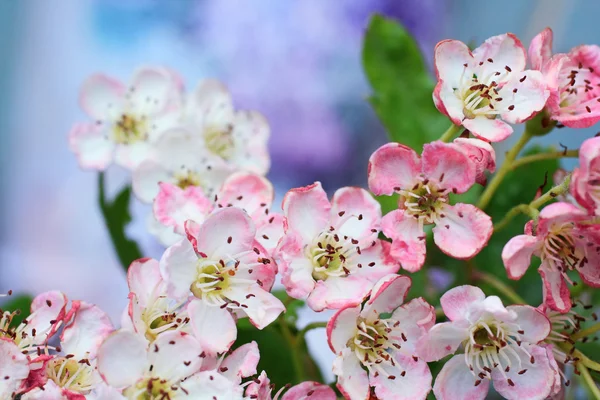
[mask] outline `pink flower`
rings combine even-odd
[[[94,305],[79,301],[74,301],[68,316],[68,322],[61,335],[60,345],[61,353],[50,355],[42,355],[32,361],[32,366],[41,363],[41,368],[37,371],[31,371],[34,376],[31,380],[36,385],[22,397],[28,400],[61,399],[68,400],[77,399],[94,398],[99,390],[104,390],[102,380],[96,369],[96,357],[97,351],[102,342],[114,329],[107,314]]]
[[[241,389],[231,381],[213,371],[199,372],[203,361],[202,348],[196,339],[182,332],[166,332],[149,345],[144,339],[132,332],[120,330],[110,335],[101,346],[98,352],[98,370],[105,382],[116,389],[123,390],[123,396],[128,399],[136,399],[144,395],[149,398],[162,397],[172,399],[203,399],[222,398],[241,399]]]
[[[285,196],[283,202],[285,233],[278,246],[278,252],[281,259],[279,263],[282,280],[288,294],[295,298],[307,298],[307,303],[313,310],[336,309],[358,304],[368,296],[373,285],[380,277],[397,271],[400,267],[389,257],[388,243],[381,241],[377,238],[380,229],[381,211],[379,203],[366,191],[359,188],[347,187],[337,190],[330,203],[320,182],[308,186],[290,190]]]
[[[49,291],[38,295],[34,299],[31,305],[30,314],[23,322],[16,327],[12,326],[12,321],[16,313],[6,311],[0,315],[0,332],[2,332],[2,340],[10,340],[18,347],[23,354],[36,354],[39,348],[43,348],[47,345],[49,340],[55,335],[67,316],[66,305],[67,307],[67,299],[65,295],[58,291]]]
[[[0,338],[0,376],[3,376],[0,380],[0,398],[6,399],[13,398],[20,388],[22,383],[28,376],[30,371],[29,360],[27,356],[21,352],[21,350],[11,339]]]
[[[166,131],[156,143],[152,150],[148,152],[144,161],[138,165],[133,172],[132,181],[132,186],[134,193],[139,200],[150,204],[159,192],[159,182],[169,183],[184,189],[191,187],[199,188],[198,192],[211,196],[221,186],[224,181],[234,170],[231,166],[223,163],[219,159],[207,152],[201,137],[183,128],[178,127]]]
[[[520,41],[511,33],[490,37],[479,47],[471,52],[466,44],[456,40],[444,40],[436,45],[434,62],[438,81],[433,94],[435,104],[438,110],[449,117],[455,125],[462,125],[478,138],[494,142],[506,139],[514,131],[508,123],[517,124],[528,120],[543,108],[549,95],[542,74],[538,71],[525,70],[526,62],[526,52]]]
[[[285,390],[285,387],[280,389],[273,398],[272,393],[272,386],[269,379],[264,371],[257,378],[247,386],[245,393],[245,398],[255,400],[308,400],[312,399],[319,400],[336,400],[336,393],[328,386],[320,383],[309,381],[300,383],[292,387],[288,390],[280,397],[281,393]]]
[[[154,202],[154,215],[159,224],[165,229],[175,233],[167,239],[172,242],[164,244],[170,245],[185,235],[184,225],[187,220],[192,220],[197,223],[202,223],[214,209],[234,206],[245,210],[252,218],[256,226],[256,238],[269,253],[275,248],[283,233],[283,215],[270,211],[274,195],[273,185],[265,178],[255,174],[244,172],[238,172],[229,176],[214,197],[209,199],[199,187],[191,186],[183,189],[168,183],[161,183],[159,193]],[[164,233],[158,236],[164,238]]]
[[[435,309],[421,298],[415,299],[406,304],[402,304],[411,285],[411,279],[405,276],[389,275],[380,280],[374,287],[370,298],[361,310],[361,306],[347,307],[340,310],[332,317],[327,326],[327,333],[329,345],[337,357],[334,362],[333,371],[338,377],[338,388],[349,399],[369,399],[370,387],[374,387],[377,398],[394,400],[403,399],[425,399],[431,388],[432,377],[427,363],[415,356],[415,346],[418,340],[435,322]]]
[[[369,161],[369,186],[375,195],[385,195],[400,194],[399,209],[389,213],[382,219],[382,229],[384,234],[393,240],[391,250],[391,255],[400,261],[404,269],[413,272],[421,268],[425,260],[426,249],[424,225],[434,224],[433,233],[435,242],[444,253],[459,259],[468,259],[474,256],[486,245],[493,231],[491,218],[473,205],[460,203],[449,205],[449,193],[464,193],[481,177],[483,164],[473,161],[474,152],[482,151],[481,157],[489,157],[485,163],[487,169],[494,163],[490,154],[486,155],[486,150],[475,149],[471,142],[458,144],[435,142],[425,145],[421,158],[409,147],[396,143],[389,143],[381,147],[373,153]]]
[[[267,121],[260,113],[253,111],[236,111],[233,106],[233,102],[227,88],[220,82],[208,79],[200,82],[195,91],[190,94],[187,100],[184,117],[185,126],[194,134],[201,137],[205,148],[210,153],[235,169],[247,171],[262,175],[266,174],[270,165],[270,159],[267,147],[267,143],[270,133],[270,129]]]
[[[172,71],[158,67],[145,67],[136,72],[128,88],[120,82],[110,77],[101,74],[93,75],[84,82],[80,94],[80,106],[94,122],[75,125],[69,136],[71,150],[75,152],[82,167],[104,170],[114,159],[116,163],[129,169],[133,169],[145,159],[153,143],[158,139],[165,129],[171,126],[180,118],[182,109],[182,96],[179,78]]]
[[[551,94],[545,107],[551,119],[573,128],[585,128],[593,125],[600,120],[600,104],[598,100],[600,93],[598,87],[600,83],[600,66],[598,62],[600,54],[600,47],[595,45],[584,45],[573,48],[568,54],[560,54],[552,55],[553,32],[550,28],[546,28],[532,40],[529,49],[529,55],[533,69],[541,71],[543,75]]]
[[[201,300],[194,298],[190,300],[186,297],[178,299],[170,298],[167,293],[167,284],[160,274],[159,262],[152,259],[141,259],[133,262],[128,270],[128,282],[130,290],[129,299],[129,304],[122,318],[122,328],[133,331],[150,342],[163,333],[176,330],[193,335],[199,342],[207,355],[214,355],[228,351],[238,335],[234,318],[227,309],[212,306]]]
[[[500,299],[495,296],[486,297],[480,288],[465,285],[451,289],[441,297],[441,305],[450,322],[438,323],[421,337],[417,345],[418,355],[427,362],[436,361],[450,354],[455,353],[459,346],[463,347],[464,354],[456,355],[445,363],[436,380],[433,390],[438,400],[455,399],[485,399],[492,380],[497,392],[508,399],[535,400],[543,400],[554,391],[555,372],[546,348],[537,344],[550,334],[550,323],[546,317],[531,306],[514,306],[504,307]]]
[[[579,150],[579,162],[580,166],[573,171],[570,190],[573,195],[579,204],[585,208],[591,214],[596,215],[600,215],[600,137],[595,137],[584,141]]]
[[[214,212],[200,226],[190,221],[186,225],[187,237],[166,250],[160,262],[161,273],[167,284],[167,293],[173,298],[187,298],[191,294],[217,310],[226,309],[241,317],[248,316],[251,322],[260,329],[273,322],[285,308],[279,300],[269,292],[273,284],[276,272],[276,266],[255,238],[256,229],[249,215],[238,208],[228,207]]]
[[[201,371],[212,371],[226,378],[237,386],[242,385],[242,380],[249,377],[256,375],[258,363],[260,359],[260,355],[257,343],[253,341],[240,346],[224,357],[209,356],[204,358]]]
[[[454,140],[453,143],[460,146],[468,156],[471,161],[475,166],[476,172],[476,183],[486,186],[487,181],[487,177],[485,173],[487,170],[491,173],[495,172],[496,166],[496,158],[495,151],[491,145],[486,141],[474,138],[463,138],[459,137]]]
[[[566,283],[574,284],[569,277],[567,272],[574,270],[578,272],[584,282],[593,287],[600,287],[600,231],[596,225],[581,224],[589,218],[585,212],[572,204],[558,202],[548,205],[541,211],[535,233],[532,220],[525,226],[525,235],[519,235],[511,239],[505,246],[502,253],[502,258],[509,277],[515,280],[520,279],[525,273],[531,262],[531,256],[535,255],[541,259],[541,264],[538,270],[543,280],[545,304],[552,309],[563,313],[569,311],[571,307],[570,293]]]

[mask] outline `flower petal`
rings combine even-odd
[[[542,278],[543,283],[544,303],[553,310],[565,313],[569,311],[572,305],[571,302],[569,289],[561,273],[550,268],[544,268],[543,264],[538,270]]]
[[[314,288],[315,281],[312,275],[314,268],[312,260],[306,258],[303,252],[304,248],[300,234],[293,232],[289,232],[280,240],[277,251],[282,259],[279,263],[280,272],[282,276],[282,283],[285,287],[288,294],[292,297],[300,299],[306,298]]]
[[[183,395],[180,399],[209,400],[219,399],[236,400],[243,400],[242,387],[213,370],[196,373],[179,384],[185,391],[181,391]]]
[[[483,302],[486,297],[483,291],[477,287],[469,285],[462,285],[448,290],[440,299],[441,305],[445,315],[452,321],[463,320],[467,318],[469,311],[473,304]]]
[[[392,244],[390,248],[390,253],[392,257],[399,261],[404,269],[410,272],[416,272],[424,265],[426,251],[425,234],[414,217],[409,215],[403,210],[394,210],[383,217],[382,222],[382,231],[387,237],[392,239]]]
[[[433,229],[434,241],[443,252],[455,258],[462,259],[468,259],[476,255],[487,243],[493,232],[493,226],[491,218],[478,208],[470,204],[459,203],[453,206],[448,205],[443,208],[444,217],[439,218],[439,221]]]
[[[332,199],[331,218],[333,225],[337,230],[340,235],[344,235],[359,240],[362,238],[376,235],[372,230],[379,231],[381,218],[381,206],[367,191],[361,188],[353,187],[344,187],[337,190],[334,194]]]
[[[459,87],[460,82],[465,70],[465,64],[470,64],[473,60],[473,56],[467,45],[460,41],[456,40],[443,40],[436,45],[434,52],[434,65],[437,78],[446,82],[450,85],[455,87]]]
[[[154,199],[160,191],[159,182],[170,181],[170,173],[160,164],[151,160],[147,160],[139,165],[133,172],[132,177],[132,188],[134,193],[139,200],[145,203],[152,203]]]
[[[310,294],[307,300],[307,305],[313,310],[319,312],[325,309],[338,309],[359,304],[368,296],[374,283],[365,278],[351,275],[346,277],[336,277],[332,276],[325,280],[318,280],[313,290]]]
[[[411,188],[417,181],[418,176],[421,172],[421,160],[415,151],[409,147],[398,143],[388,143],[376,150],[371,156],[369,160],[368,171],[368,182],[370,190],[376,195],[391,195],[399,188]]]
[[[449,322],[443,322],[433,326],[429,331],[418,340],[417,345],[417,355],[427,362],[436,361],[441,359],[455,352],[458,347],[465,339],[469,337],[468,324]]]
[[[199,342],[203,350],[212,355],[227,352],[237,337],[237,330],[234,318],[228,310],[214,305],[208,305],[205,301],[194,299],[188,304],[187,309],[190,322],[194,336]]]
[[[76,154],[80,167],[94,169],[102,171],[106,169],[111,163],[113,158],[114,144],[106,137],[102,128],[94,124],[88,123],[77,123],[72,128],[69,134],[69,148]]]
[[[238,172],[229,176],[223,184],[217,195],[217,205],[222,207],[235,206],[243,209],[256,220],[264,215],[264,209],[270,207],[274,196],[274,190],[272,184],[264,177],[256,174],[244,172]]]
[[[167,380],[179,380],[187,378],[199,370],[202,363],[202,359],[199,355],[203,352],[200,343],[191,335],[178,331],[168,331],[160,334],[155,341],[150,344],[148,355],[148,363],[153,366],[152,375]]]
[[[392,315],[392,319],[400,322],[399,326],[405,337],[400,336],[397,340],[402,339],[403,341],[402,347],[398,352],[407,356],[417,356],[416,347],[419,339],[430,329],[434,326],[436,318],[435,308],[422,298],[416,298],[402,305],[395,310]]]
[[[510,311],[516,312],[517,316],[516,322],[524,333],[520,334],[523,341],[535,344],[545,339],[550,334],[551,326],[549,319],[544,314],[533,307],[526,305],[516,305],[505,307]]]
[[[383,313],[388,313],[392,312],[404,302],[409,290],[411,286],[411,278],[407,276],[403,276],[394,274],[390,274],[380,279],[372,289],[370,297],[367,301],[361,314],[365,318],[372,310],[378,316]]]
[[[98,350],[97,361],[98,372],[109,385],[119,389],[129,386],[133,384],[142,377],[148,366],[147,355],[147,341],[142,337],[132,332],[119,330],[107,337]]]
[[[552,55],[552,51],[553,33],[551,28],[547,27],[532,39],[528,50],[529,58],[532,68],[541,72],[544,66],[550,59]]]
[[[241,345],[225,358],[221,364],[220,368],[221,374],[225,376],[229,379],[239,384],[241,383],[242,378],[246,378],[256,374],[260,355],[257,343],[253,341],[252,342]]]
[[[184,224],[186,220],[192,220],[198,223],[202,223],[213,209],[213,203],[206,197],[202,188],[194,186],[190,186],[184,189],[169,183],[161,182],[159,185],[159,191],[153,203],[153,211],[156,218],[161,224],[168,226],[173,227],[175,232],[181,235],[185,235]]]
[[[328,386],[317,382],[307,381],[296,385],[289,389],[280,400],[303,400],[311,398],[322,400],[336,400],[336,393]]]
[[[456,355],[446,362],[436,379],[433,390],[437,400],[454,400],[458,399],[479,400],[484,400],[489,390],[490,381],[487,379],[480,380],[479,384],[475,385],[478,380],[471,372],[465,362],[464,355]]]
[[[173,297],[178,299],[183,297],[187,297],[190,293],[190,286],[196,279],[197,272],[195,267],[198,261],[198,257],[194,248],[187,239],[183,239],[165,250],[160,261],[160,269],[167,285],[168,294]]]
[[[315,182],[314,184],[299,188],[292,189],[286,193],[282,205],[285,218],[285,232],[293,231],[299,233],[306,242],[310,241],[328,225],[331,206],[326,194],[322,187],[320,182]]]
[[[141,305],[145,307],[151,300],[152,295],[158,293],[157,289],[163,282],[158,261],[150,258],[142,258],[132,262],[127,271],[127,280],[130,292],[135,293]]]
[[[412,357],[406,357],[396,353],[394,356],[397,365],[394,367],[384,364],[379,366],[389,375],[381,374],[370,376],[370,384],[374,386],[377,397],[381,399],[400,400],[426,400],[427,394],[431,391],[432,381],[432,376],[428,364],[420,360],[415,361]],[[404,375],[400,374],[404,371]]]
[[[526,65],[526,51],[520,40],[513,33],[508,33],[491,37],[473,51],[473,57],[477,63],[483,62],[479,70],[480,75],[484,77],[490,76],[498,72],[504,73],[509,70],[504,67],[508,66],[511,72],[505,74],[506,79],[509,79],[512,74],[517,74],[524,70]]]
[[[524,275],[531,263],[531,258],[533,254],[539,247],[541,245],[539,237],[530,235],[518,235],[509,240],[502,250],[502,259],[510,279],[517,280],[521,278]]]
[[[61,348],[67,354],[72,354],[80,359],[87,358],[92,359],[96,357],[97,350],[104,340],[114,329],[109,317],[105,312],[95,305],[81,301],[73,319],[64,329],[61,335]]]
[[[126,90],[123,84],[116,80],[108,76],[101,74],[95,74],[85,80],[80,90],[79,99],[80,105],[85,112],[92,118],[99,121],[110,119],[115,116],[123,106],[123,102]]]
[[[444,143],[439,141],[435,141],[424,145],[423,155],[422,153],[423,174],[430,180],[435,181],[440,188],[451,189],[459,193],[465,192],[475,183],[476,173],[475,165],[472,163],[467,154],[461,147],[453,143]]]
[[[3,376],[0,380],[0,398],[7,399],[13,398],[11,394],[15,393],[20,386],[22,381],[28,377],[30,369],[28,357],[21,353],[21,349],[12,342],[12,340],[0,339],[0,363],[0,376]]]
[[[256,229],[251,219],[245,211],[232,207],[217,210],[210,215],[200,227],[196,240],[195,247],[196,251],[217,259],[223,255],[233,255],[253,249],[254,239]]]
[[[133,77],[130,89],[131,93],[130,101],[134,112],[143,116],[154,116],[161,115],[174,108],[180,108],[182,104],[182,94],[178,82],[174,79],[174,75],[168,69],[160,67],[143,67],[136,71]]]
[[[453,142],[461,147],[467,154],[471,161],[475,165],[476,173],[476,182],[482,185],[486,185],[487,179],[485,172],[488,171],[493,173],[496,169],[495,152],[492,146],[488,142],[474,138],[462,138],[458,137]]]
[[[34,298],[31,307],[31,314],[26,318],[27,323],[21,334],[27,337],[35,338],[34,343],[39,344],[46,343],[57,331],[65,317],[65,308],[67,304],[67,297],[62,293],[58,291],[49,291],[40,294]]]
[[[346,398],[353,399],[368,399],[370,390],[369,380],[366,371],[362,369],[362,367],[353,351],[347,347],[335,360],[333,366],[333,373],[338,376],[337,386],[340,391]]]
[[[347,346],[348,341],[355,336],[357,325],[357,321],[360,315],[360,306],[353,306],[340,309],[334,314],[328,322],[326,330],[328,342],[331,349],[338,356]]]
[[[484,116],[479,116],[473,119],[465,119],[463,122],[463,126],[471,132],[475,136],[480,139],[495,142],[499,142],[504,140],[510,136],[513,131],[513,128],[505,122],[500,119],[489,119]]]
[[[279,299],[269,292],[265,290],[257,284],[253,284],[246,288],[238,287],[227,294],[229,298],[247,306],[242,309],[248,317],[253,325],[259,329],[263,329],[278,318],[280,314],[285,311],[285,307]]]
[[[498,95],[502,97],[502,107],[497,107],[498,111],[502,112],[501,116],[504,121],[515,124],[522,123],[526,121],[543,109],[545,105],[550,93],[547,89],[545,80],[541,72],[537,71],[528,70],[517,75],[503,86],[499,91]]]

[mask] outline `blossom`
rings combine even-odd
[[[521,305],[505,307],[497,296],[487,296],[477,287],[465,285],[453,288],[441,296],[441,306],[449,321],[436,324],[416,343],[419,356],[428,362],[435,361],[455,352],[462,345],[464,354],[455,355],[445,363],[437,378],[433,389],[437,399],[485,399],[491,380],[497,392],[506,398],[528,400],[537,399],[541,400],[553,393],[555,373],[546,348],[537,344],[550,334],[550,323],[544,315],[531,306]]]
[[[591,214],[596,215],[600,214],[600,137],[594,137],[583,142],[579,151],[579,167],[573,170],[570,191],[579,204],[585,208]]]
[[[36,353],[39,348],[45,348],[49,340],[56,334],[59,328],[63,323],[67,314],[66,308],[67,304],[67,299],[65,295],[58,291],[49,291],[40,294],[34,298],[31,305],[30,314],[22,323],[17,326],[12,326],[12,321],[17,312],[12,312],[6,311],[1,314],[0,319],[0,339],[14,343],[24,354]]]
[[[161,334],[171,331],[178,331],[193,335],[208,355],[226,352],[235,340],[237,335],[234,318],[228,310],[218,307],[213,307],[198,299],[190,300],[186,297],[178,299],[169,297],[167,293],[167,285],[160,273],[159,261],[151,259],[141,259],[133,262],[129,268],[127,278],[130,291],[128,307],[122,317],[122,328],[133,331],[149,341],[153,341]]]
[[[166,183],[161,183],[159,193],[155,199],[153,206],[154,215],[159,224],[169,231],[176,234],[168,236],[166,245],[170,245],[185,235],[184,223],[188,220],[192,220],[197,223],[202,223],[214,209],[234,206],[245,210],[251,217],[256,226],[256,238],[267,251],[271,252],[276,246],[283,233],[283,218],[281,214],[272,212],[271,207],[274,196],[273,186],[266,178],[252,173],[244,172],[237,172],[228,177],[213,198],[209,199],[200,188],[192,186],[182,189],[172,184]],[[161,239],[166,235],[160,234]]]
[[[384,234],[393,240],[391,250],[392,256],[399,260],[403,268],[412,272],[419,270],[425,261],[426,247],[424,225],[434,224],[433,233],[434,241],[443,252],[455,258],[468,259],[474,256],[486,245],[493,231],[491,218],[473,205],[460,203],[449,205],[449,193],[464,193],[473,185],[481,172],[481,165],[472,160],[474,149],[465,150],[465,144],[434,142],[425,145],[421,158],[409,147],[396,143],[388,143],[375,151],[369,161],[369,187],[375,195],[388,195],[399,193],[399,209],[389,213],[382,219],[382,229]],[[491,158],[486,163],[486,169],[491,162]]]
[[[334,400],[337,398],[335,392],[329,386],[319,383],[311,381],[303,382],[292,387],[283,394],[283,396],[279,397],[286,387],[282,388],[272,397],[272,386],[269,379],[264,371],[257,378],[247,386],[245,393],[245,398],[255,400],[304,400],[308,399],[323,400]]]
[[[208,79],[200,82],[195,91],[188,96],[184,116],[185,126],[195,135],[199,136],[202,140],[205,148],[223,162],[237,169],[251,172],[261,175],[266,174],[269,168],[270,162],[267,143],[270,133],[270,129],[267,121],[261,114],[255,111],[236,111],[233,106],[233,101],[226,87],[216,80]]]
[[[210,196],[221,186],[223,182],[234,170],[231,166],[222,163],[212,155],[207,152],[200,136],[194,135],[187,130],[180,127],[175,127],[166,131],[156,143],[152,150],[148,152],[145,160],[133,170],[132,187],[134,193],[139,200],[150,204],[159,192],[159,183],[163,182],[170,183],[184,189],[191,187],[198,187],[200,192]]]
[[[573,128],[585,128],[593,125],[600,120],[600,105],[598,101],[600,94],[597,87],[600,83],[600,65],[597,60],[600,55],[600,47],[595,45],[582,45],[571,49],[569,53],[552,55],[553,32],[550,28],[546,28],[533,39],[529,48],[529,55],[533,69],[541,71],[544,75],[550,94],[546,107],[546,112],[551,119]]]
[[[13,341],[5,338],[0,335],[0,376],[3,376],[0,380],[0,398],[13,398],[23,382],[29,374],[30,369],[29,364],[29,359]]]
[[[327,335],[329,344],[336,357],[333,370],[338,377],[338,388],[349,399],[369,399],[370,387],[374,387],[378,399],[425,399],[431,388],[431,374],[427,363],[415,356],[415,346],[419,337],[425,333],[435,322],[435,309],[421,298],[414,299],[402,305],[412,282],[407,276],[389,275],[377,282],[370,298],[361,310],[360,306],[342,308],[332,317],[327,326]]]
[[[578,272],[584,282],[593,287],[600,287],[600,232],[597,225],[584,224],[589,218],[585,212],[573,204],[558,202],[549,205],[542,209],[535,230],[532,220],[525,226],[525,234],[513,237],[505,246],[502,252],[502,258],[509,277],[515,280],[520,279],[525,273],[531,262],[531,256],[535,255],[541,259],[541,264],[538,270],[543,280],[544,298],[545,304],[555,311],[566,312],[571,308],[570,293],[566,283],[574,284],[567,272],[574,270]]]
[[[277,251],[280,257],[279,265],[283,283],[288,294],[295,298],[307,298],[307,303],[313,310],[336,309],[358,304],[368,295],[373,285],[380,277],[397,271],[399,267],[389,256],[388,243],[381,241],[377,238],[380,229],[381,211],[379,203],[366,191],[359,188],[347,187],[337,190],[330,203],[320,182],[308,186],[291,190],[285,195],[282,206],[284,211],[284,235],[279,244]]]
[[[182,298],[192,295],[216,309],[226,309],[240,316],[248,316],[251,322],[260,329],[271,323],[285,309],[282,303],[269,292],[273,284],[276,272],[276,267],[263,248],[255,239],[256,228],[247,213],[237,208],[229,207],[215,211],[200,226],[190,221],[186,225],[187,237],[167,249],[160,261],[161,273],[167,284],[167,293],[174,298]]]
[[[202,366],[203,354],[199,342],[191,336],[181,332],[166,332],[149,345],[144,339],[132,332],[120,330],[112,334],[103,342],[98,351],[98,370],[106,383],[115,388],[123,391],[123,396],[127,399],[137,400],[142,396],[153,398],[186,399],[241,399],[241,389],[224,377],[213,371],[198,372]]]
[[[99,388],[104,385],[101,378],[96,369],[96,356],[98,348],[104,340],[114,329],[107,314],[94,305],[81,301],[74,301],[70,311],[67,323],[61,335],[60,345],[61,353],[50,355],[42,355],[32,361],[33,366],[40,363],[42,368],[32,371],[31,384],[36,384],[23,396],[23,400],[43,400],[48,398],[69,400],[74,399],[95,398],[97,390],[107,390]]]
[[[80,93],[80,103],[83,110],[95,122],[76,124],[68,136],[71,150],[75,152],[82,167],[103,170],[114,160],[117,164],[132,170],[145,159],[150,149],[166,128],[172,126],[180,116],[183,101],[180,80],[172,71],[161,67],[145,67],[138,70],[133,76],[131,84],[127,87],[115,79],[102,74],[97,74],[90,77],[83,83]]]
[[[201,371],[212,371],[228,379],[229,381],[238,386],[242,385],[242,379],[256,375],[258,363],[260,359],[260,354],[257,343],[253,341],[240,346],[224,357],[209,356],[204,358]]]
[[[486,141],[475,138],[465,138],[459,137],[454,140],[453,143],[459,146],[468,156],[471,162],[475,165],[476,175],[476,182],[484,186],[487,182],[487,177],[484,172],[488,171],[491,173],[495,172],[496,166],[495,151],[491,145]]]
[[[439,111],[448,116],[455,125],[462,125],[478,138],[494,142],[506,139],[514,131],[508,123],[517,124],[532,118],[536,113],[543,109],[549,94],[543,76],[539,71],[525,70],[526,62],[526,52],[519,39],[511,33],[490,37],[479,47],[471,52],[466,44],[456,40],[444,40],[436,45],[434,59],[435,69],[438,81],[433,94],[435,104]]]

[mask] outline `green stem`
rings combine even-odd
[[[439,139],[441,141],[446,143],[452,140],[456,134],[460,131],[461,127],[460,125],[456,125],[452,124],[442,135]]]
[[[536,154],[528,156],[523,157],[515,161],[512,165],[512,170],[527,164],[530,163],[544,160],[561,158],[578,157],[579,155],[579,150],[567,150],[569,151],[553,152]]]
[[[516,304],[526,304],[526,302],[513,290],[504,283],[494,276],[484,272],[476,271],[473,277],[477,280],[488,283],[505,296],[509,300]]]
[[[578,368],[581,374],[581,375],[589,388],[591,392],[597,400],[600,400],[600,390],[594,381],[588,369],[584,364],[580,363],[577,364]]]
[[[485,209],[491,200],[495,192],[507,174],[512,169],[512,164],[517,156],[529,141],[532,139],[533,135],[526,130],[525,131],[516,144],[511,148],[507,154],[503,164],[486,187],[480,198],[477,206],[481,209]]]
[[[533,208],[527,204],[521,204],[514,207],[506,213],[505,217],[498,223],[494,225],[494,232],[504,229],[511,221],[514,217],[520,213],[527,215],[532,219],[536,219],[540,213],[537,209]]]
[[[305,380],[304,377],[304,370],[298,349],[297,345],[297,341],[284,318],[278,318],[278,322],[281,332],[283,336],[290,345],[291,351],[292,364],[295,372],[297,382],[301,382]]]
[[[598,323],[578,332],[571,336],[572,341],[576,341],[600,331],[600,323]]]
[[[537,209],[546,203],[552,200],[558,196],[566,193],[569,189],[571,178],[570,174],[565,177],[562,183],[552,188],[546,193],[530,203],[530,207]]]

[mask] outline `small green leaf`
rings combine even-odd
[[[99,197],[98,201],[112,242],[123,269],[127,270],[131,262],[142,257],[138,244],[127,236],[125,231],[127,226],[131,221],[131,216],[129,212],[129,207],[131,195],[131,186],[125,186],[112,202],[105,197],[104,178],[104,173],[100,172],[99,175],[98,185]]]
[[[2,309],[4,311],[14,312],[15,311],[19,311],[12,320],[11,326],[17,327],[30,313],[31,305],[33,299],[30,295],[19,295],[18,296],[10,297],[8,301],[3,304]]]
[[[435,84],[427,68],[417,43],[399,23],[391,19],[375,14],[372,18],[367,29],[363,45],[363,64],[366,75],[373,89],[373,95],[368,99],[388,132],[391,140],[405,144],[420,152],[424,143],[437,139],[449,126],[450,121],[435,109],[432,96]]]

